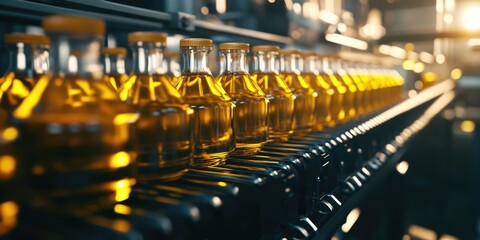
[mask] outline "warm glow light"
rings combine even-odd
[[[461,122],[460,127],[461,131],[462,131],[466,133],[470,133],[474,132],[475,128],[475,122],[469,120],[465,120]]]
[[[444,234],[440,236],[439,240],[458,240],[460,239],[456,237],[448,234]]]
[[[268,0],[268,2],[273,4],[274,2],[275,4],[275,0]]]
[[[422,62],[419,62],[415,63],[415,64],[413,68],[413,71],[416,73],[420,73],[424,71],[425,67],[425,66]]]
[[[402,175],[404,175],[408,170],[409,166],[408,162],[404,161],[403,161],[399,163],[398,163],[396,167],[397,172],[398,172]]]
[[[349,232],[350,230],[358,219],[360,215],[360,209],[358,208],[354,208],[347,216],[346,221],[341,227],[342,231],[345,233]]]
[[[0,179],[7,179],[13,176],[14,173],[16,168],[16,162],[15,158],[9,155],[5,155],[0,157]]]
[[[431,54],[427,52],[420,52],[419,57],[420,60],[426,63],[430,63],[431,64],[435,61],[435,57]]]
[[[0,206],[0,234],[2,234],[9,230],[15,226],[17,222],[17,217],[19,210],[18,204],[12,201],[6,201],[8,202],[1,203]]]
[[[318,3],[314,2],[305,2],[303,5],[303,15],[304,17],[313,19],[317,17],[318,15],[319,10]]]
[[[329,11],[325,10],[321,10],[318,15],[319,19],[325,22],[333,25],[338,23],[339,19],[339,17],[335,14]]]
[[[113,123],[116,125],[122,125],[132,123],[136,121],[139,117],[140,116],[136,113],[123,113],[121,114],[117,114],[113,120]]]
[[[201,13],[204,15],[208,15],[209,13],[209,8],[205,6],[202,6],[201,9]]]
[[[325,36],[325,38],[327,41],[335,43],[346,46],[362,50],[367,50],[368,48],[368,43],[364,41],[339,34],[330,33]]]
[[[402,67],[406,70],[413,70],[414,66],[415,66],[415,62],[411,60],[407,60],[409,59],[405,60],[402,63]]]
[[[456,68],[452,70],[450,74],[450,76],[453,80],[457,80],[461,78],[463,73],[462,74],[462,70],[458,68]]]
[[[226,4],[226,0],[216,0],[216,11],[220,14],[221,14],[225,13],[227,8]]]
[[[293,7],[293,1],[291,0],[285,0],[285,4],[287,9],[291,11]]]
[[[480,30],[480,5],[474,5],[476,6],[471,6],[467,7],[461,15],[462,16],[461,23],[462,21],[462,26],[467,30],[473,31],[477,31]]]
[[[112,223],[112,228],[120,232],[127,233],[130,229],[131,227],[129,222],[121,219],[115,219]]]
[[[408,228],[408,234],[412,236],[419,239],[437,239],[437,235],[436,235],[435,231],[416,225],[410,225]]]
[[[128,199],[131,191],[131,181],[128,179],[124,179],[116,182],[114,186],[116,192],[115,197],[115,201],[120,202],[125,200]]]
[[[121,204],[116,204],[114,207],[114,211],[119,214],[127,215],[131,213],[131,208],[128,206]]]
[[[300,3],[294,3],[293,6],[293,10],[295,14],[300,15],[302,10],[302,7]]]
[[[441,64],[445,63],[446,57],[445,59],[445,55],[441,54],[438,54],[435,58],[437,63],[440,64]]]
[[[6,141],[10,141],[15,140],[18,136],[18,132],[17,128],[13,127],[9,127],[5,129],[2,134],[2,138]]]
[[[109,167],[112,168],[119,168],[127,166],[130,164],[130,155],[126,152],[122,151],[115,154],[111,157],[110,156]]]

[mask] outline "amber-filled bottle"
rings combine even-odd
[[[300,75],[300,66],[301,56],[300,51],[293,49],[282,49],[280,52],[280,74],[287,85],[295,95],[295,102],[294,113],[293,128],[296,135],[303,135],[311,132],[316,122],[315,107],[315,102],[318,95],[306,80]]]
[[[179,63],[180,53],[177,51],[169,51],[165,50],[164,53],[163,63],[163,67],[165,70],[165,75],[174,86],[178,80],[178,78],[181,74],[180,64]]]
[[[27,196],[28,189],[25,180],[28,173],[26,162],[19,159],[18,155],[15,151],[16,143],[19,136],[18,129],[10,123],[7,113],[4,109],[0,109],[0,190],[3,194],[0,194],[0,238],[12,230],[17,224],[18,215],[22,201],[24,201]]]
[[[10,58],[9,61],[9,66],[5,75],[0,80],[0,107],[4,109],[9,114],[28,96],[41,75],[48,69],[48,63],[45,56],[45,52],[50,44],[49,39],[43,35],[36,35],[20,33],[5,34],[4,41],[8,45]]]
[[[320,54],[320,61],[319,63],[320,75],[324,77],[332,87],[335,92],[332,97],[330,108],[331,114],[331,120],[329,124],[330,127],[334,126],[345,121],[346,119],[346,112],[348,108],[349,110],[348,102],[346,99],[347,88],[345,86],[339,78],[334,72],[332,64],[333,60],[336,56],[327,54]]]
[[[357,89],[352,80],[343,68],[341,59],[338,55],[333,57],[329,58],[330,64],[330,68],[333,73],[333,75],[346,89],[344,101],[345,111],[345,121],[355,117],[357,109]]]
[[[365,113],[365,106],[366,90],[365,86],[359,75],[354,67],[352,62],[350,62],[346,59],[340,59],[340,66],[341,66],[339,71],[344,78],[348,82],[355,87],[355,116],[359,116]]]
[[[229,42],[231,43],[223,43],[219,45],[220,54],[223,56],[225,69],[217,79],[222,86],[232,99],[236,106],[235,111],[235,125],[236,147],[235,154],[252,154],[259,151],[261,146],[268,140],[268,100],[263,92],[246,70],[246,54],[250,48],[249,44],[245,43]]]
[[[159,32],[133,32],[128,35],[128,40],[133,52],[133,68],[128,80],[120,86],[119,93],[121,99],[134,108],[140,116],[133,129],[139,174],[138,180],[154,180],[169,181],[181,177],[188,169],[191,164],[192,150],[192,142],[191,122],[193,111],[185,102],[179,93],[171,83],[169,78],[164,74],[163,63],[163,51],[165,47],[167,35]]]
[[[319,72],[317,66],[318,58],[317,53],[313,52],[302,52],[303,58],[303,67],[301,75],[311,86],[317,93],[318,95],[316,99],[315,108],[316,121],[313,129],[318,131],[324,129],[328,124],[331,120],[331,115],[330,108],[332,97],[335,92],[330,85]]]
[[[67,211],[89,203],[94,207],[106,207],[128,198],[131,190],[131,186],[136,181],[133,177],[134,163],[130,150],[130,126],[139,116],[118,98],[117,93],[103,81],[102,69],[99,61],[101,45],[105,29],[105,23],[99,19],[75,16],[55,15],[43,18],[42,25],[52,43],[50,54],[50,63],[51,73],[41,77],[29,95],[12,114],[18,123],[21,134],[20,141],[23,146],[28,146],[29,150],[25,155],[31,166],[31,184],[33,192],[32,204]]]
[[[182,72],[176,85],[177,89],[183,97],[186,102],[194,109],[193,131],[194,155],[194,166],[212,166],[224,163],[228,154],[235,149],[234,112],[235,105],[232,100],[221,86],[222,85],[216,83],[207,64],[207,58],[212,49],[213,43],[210,39],[196,38],[188,38],[180,40],[180,48],[183,55],[184,62]]]
[[[106,83],[112,86],[115,91],[118,91],[119,87],[128,79],[128,75],[126,74],[125,67],[125,58],[128,51],[124,48],[119,47],[117,48],[103,48],[101,51],[103,56],[104,64],[104,79]]]
[[[254,53],[254,72],[252,76],[258,85],[263,91],[269,101],[269,140],[276,141],[287,141],[289,137],[293,132],[293,118],[295,97],[290,89],[279,74],[276,62],[278,56],[279,46],[263,45],[257,45],[252,48],[252,52]]]

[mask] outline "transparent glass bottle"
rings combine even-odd
[[[30,93],[40,76],[44,74],[45,71],[48,67],[45,58],[44,50],[47,49],[50,43],[49,39],[43,35],[36,35],[20,33],[5,34],[4,42],[9,46],[9,66],[5,75],[0,80],[0,107],[6,110],[9,115]]]
[[[332,116],[331,119],[330,126],[334,126],[345,121],[346,119],[346,111],[350,108],[346,99],[347,88],[345,86],[342,82],[340,78],[336,75],[332,65],[334,56],[326,54],[328,55],[321,55],[321,60],[319,69],[321,69],[320,74],[324,79],[328,79],[329,82],[335,91],[335,93],[332,97],[331,108],[330,107]]]
[[[127,54],[127,49],[119,47],[117,48],[103,48],[101,51],[103,56],[104,64],[104,74],[105,72],[104,78],[105,82],[113,87],[117,91],[122,84],[127,81],[128,77],[125,70],[125,58]]]
[[[339,56],[334,56],[329,59],[331,62],[331,69],[335,78],[339,80],[343,85],[346,89],[344,101],[345,109],[345,121],[355,117],[356,113],[357,105],[357,89],[355,85],[352,80],[347,73],[343,68],[342,61]]]
[[[40,78],[31,93],[13,113],[23,137],[28,136],[20,139],[21,145],[30,147],[25,157],[31,164],[31,182],[33,194],[32,204],[58,209],[68,210],[86,204],[96,207],[106,207],[128,198],[135,180],[133,177],[134,163],[130,146],[130,126],[138,119],[138,114],[131,111],[129,107],[119,100],[116,92],[103,81],[102,67],[99,63],[101,45],[106,26],[102,20],[78,16],[54,15],[43,18],[42,25],[51,40],[50,64],[51,72]]]
[[[366,87],[365,86],[359,75],[356,70],[353,63],[345,59],[342,59],[340,65],[341,63],[341,72],[345,77],[345,78],[350,80],[351,86],[352,84],[355,88],[355,115],[360,115],[364,114],[365,110]]]
[[[295,96],[294,118],[293,123],[293,128],[296,135],[303,135],[311,132],[316,122],[315,105],[316,99],[318,95],[306,80],[300,75],[300,66],[299,66],[301,59],[300,51],[293,49],[282,49],[280,52],[280,74],[289,88],[291,89]]]
[[[302,52],[303,58],[303,67],[301,75],[312,87],[318,94],[315,105],[316,123],[315,121],[314,129],[318,131],[324,129],[328,124],[331,120],[331,115],[330,108],[332,97],[335,92],[330,85],[319,72],[317,67],[318,57],[315,52]]]
[[[0,190],[3,194],[0,194],[0,238],[12,230],[17,225],[18,215],[22,201],[24,201],[27,196],[28,189],[25,182],[28,171],[26,161],[19,161],[21,160],[18,155],[18,151],[15,151],[17,141],[19,134],[18,129],[9,122],[9,118],[7,113],[4,109],[0,109]]]
[[[186,101],[194,111],[193,131],[194,155],[194,166],[212,166],[224,163],[228,154],[235,149],[234,112],[235,105],[230,97],[220,85],[216,83],[207,64],[208,55],[212,49],[213,43],[210,39],[196,38],[188,38],[180,40],[180,48],[183,55],[184,63],[181,75],[176,85],[177,89]]]
[[[252,154],[259,151],[261,147],[268,139],[268,100],[263,92],[246,70],[246,61],[245,56],[249,49],[249,44],[245,43],[238,43],[233,42],[229,43],[223,43],[219,45],[220,54],[223,56],[224,60],[225,69],[217,79],[232,99],[235,104],[235,125],[236,147],[235,152],[240,154],[245,153]]]
[[[178,78],[181,74],[181,70],[179,62],[180,54],[179,52],[175,51],[164,51],[164,54],[163,67],[165,70],[165,74],[172,84],[175,85],[178,80]]]
[[[295,96],[279,74],[276,62],[278,56],[279,46],[263,45],[257,45],[252,48],[252,52],[254,53],[254,73],[251,75],[258,85],[263,91],[269,101],[269,139],[273,141],[287,141],[289,137],[293,132],[293,120]]]
[[[163,52],[166,42],[167,34],[156,32],[133,32],[128,35],[128,40],[133,52],[133,68],[128,80],[119,89],[120,98],[134,108],[140,115],[134,129],[139,176],[138,180],[149,180],[154,179],[164,181],[174,180],[182,176],[188,169],[191,164],[192,144],[191,122],[193,111],[185,102],[179,93],[171,83],[169,78],[164,74],[163,63]]]

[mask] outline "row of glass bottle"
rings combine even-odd
[[[400,98],[403,79],[394,71],[383,68],[345,67],[343,62],[332,56],[320,56],[295,50],[281,50],[276,46],[254,46],[254,74],[248,75],[245,58],[250,46],[245,43],[225,43],[218,45],[224,60],[224,70],[215,80],[207,66],[207,57],[214,45],[210,39],[184,39],[179,42],[184,61],[181,77],[169,78],[163,65],[166,34],[154,32],[137,32],[129,34],[128,38],[134,57],[132,73],[127,77],[124,70],[125,49],[100,49],[106,25],[102,20],[72,16],[50,16],[43,20],[42,25],[52,44],[48,52],[49,41],[46,37],[21,34],[6,35],[5,42],[12,45],[9,71],[0,82],[0,107],[6,112],[2,127],[2,153],[0,165],[15,167],[0,172],[7,183],[22,165],[26,169],[34,203],[43,206],[61,207],[86,201],[98,207],[127,199],[136,179],[133,174],[134,166],[138,166],[140,180],[170,180],[180,177],[191,165],[192,154],[196,166],[221,164],[228,154],[251,154],[258,150],[267,140],[284,141],[292,134],[306,134],[314,129],[320,130],[373,110]],[[98,59],[102,50],[105,57],[106,74],[104,79]],[[15,143],[12,151],[11,142]]]

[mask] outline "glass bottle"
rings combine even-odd
[[[295,96],[294,118],[293,123],[294,134],[303,135],[311,131],[316,122],[315,107],[315,102],[318,95],[309,84],[301,75],[299,66],[301,59],[300,51],[293,49],[282,49],[280,52],[280,74],[289,88],[291,89]]]
[[[45,71],[48,67],[44,57],[44,51],[50,43],[48,38],[43,35],[36,35],[20,33],[13,33],[5,35],[4,41],[9,47],[10,63],[6,73],[0,80],[0,107],[6,110],[9,115],[30,93],[39,78]]]
[[[128,51],[124,48],[119,47],[117,48],[103,48],[101,51],[103,56],[104,64],[104,74],[105,72],[104,78],[105,82],[113,87],[117,91],[122,84],[127,81],[128,77],[125,70],[125,58]]]
[[[344,69],[343,70],[342,60],[339,56],[335,56],[330,59],[331,60],[333,75],[346,87],[346,92],[344,101],[345,107],[345,121],[355,117],[357,109],[357,88],[350,77]]]
[[[25,180],[28,172],[26,166],[26,161],[19,161],[18,151],[15,151],[17,141],[19,134],[18,129],[9,122],[9,118],[5,109],[0,109],[0,190],[3,194],[0,194],[0,238],[15,228],[17,224],[18,216],[21,204],[27,196],[26,193],[28,191]]]
[[[164,54],[163,67],[165,70],[165,75],[174,86],[178,80],[178,78],[181,74],[181,70],[179,62],[180,54],[178,51],[164,51]]]
[[[332,97],[335,92],[331,87],[329,83],[320,74],[317,67],[318,58],[316,52],[303,52],[302,54],[304,58],[303,63],[302,77],[307,81],[318,94],[318,96],[316,99],[315,107],[316,121],[314,127],[315,130],[319,131],[325,128],[331,120],[331,115],[330,108]]]
[[[188,169],[191,164],[192,147],[191,142],[191,119],[193,111],[185,102],[178,91],[172,85],[163,68],[163,50],[166,44],[166,34],[157,32],[133,32],[128,35],[128,40],[133,52],[133,68],[128,80],[119,89],[120,98],[134,108],[140,116],[134,128],[136,150],[139,175],[139,180],[147,180],[154,179],[164,181],[174,180],[182,176]]]
[[[346,121],[346,111],[350,108],[346,99],[347,89],[337,75],[336,75],[332,65],[333,61],[334,55],[330,55],[321,55],[321,63],[320,61],[321,67],[318,69],[321,69],[320,74],[322,76],[329,81],[330,85],[334,87],[335,93],[332,98],[331,107],[331,115],[332,113],[331,121],[329,125],[333,126]]]
[[[342,71],[346,79],[348,79],[347,78],[351,80],[351,84],[356,87],[355,107],[355,111],[356,109],[355,115],[361,115],[365,113],[365,107],[366,89],[365,85],[362,80],[353,63],[346,60],[342,59],[341,66]]]
[[[289,137],[293,132],[293,118],[295,97],[290,89],[279,74],[276,62],[278,56],[279,46],[263,45],[257,45],[252,48],[252,52],[254,53],[254,72],[252,76],[255,81],[265,94],[269,102],[269,138],[273,141],[287,141]]]
[[[130,126],[139,116],[119,100],[116,92],[103,81],[102,67],[99,63],[100,51],[105,30],[105,22],[99,19],[76,16],[54,15],[43,18],[42,25],[51,40],[50,64],[51,72],[40,78],[30,94],[13,113],[23,137],[28,136],[20,139],[21,145],[30,147],[25,157],[31,165],[31,182],[33,194],[32,204],[59,210],[69,210],[85,204],[96,208],[108,207],[117,202],[127,199],[134,183],[132,151],[130,153]]]
[[[235,119],[236,153],[247,153],[252,154],[259,151],[261,146],[268,140],[268,100],[263,92],[246,70],[246,61],[245,56],[251,46],[246,43],[240,43],[232,42],[230,43],[223,43],[219,45],[220,54],[223,56],[225,69],[217,79],[217,80],[227,92],[235,104]]]
[[[194,154],[194,166],[212,166],[224,163],[228,154],[235,149],[234,112],[235,106],[230,98],[221,85],[216,83],[207,64],[208,54],[211,52],[213,44],[212,40],[200,38],[188,38],[180,40],[180,48],[183,55],[184,63],[181,76],[177,82],[176,87],[185,100],[194,110],[193,132]]]

